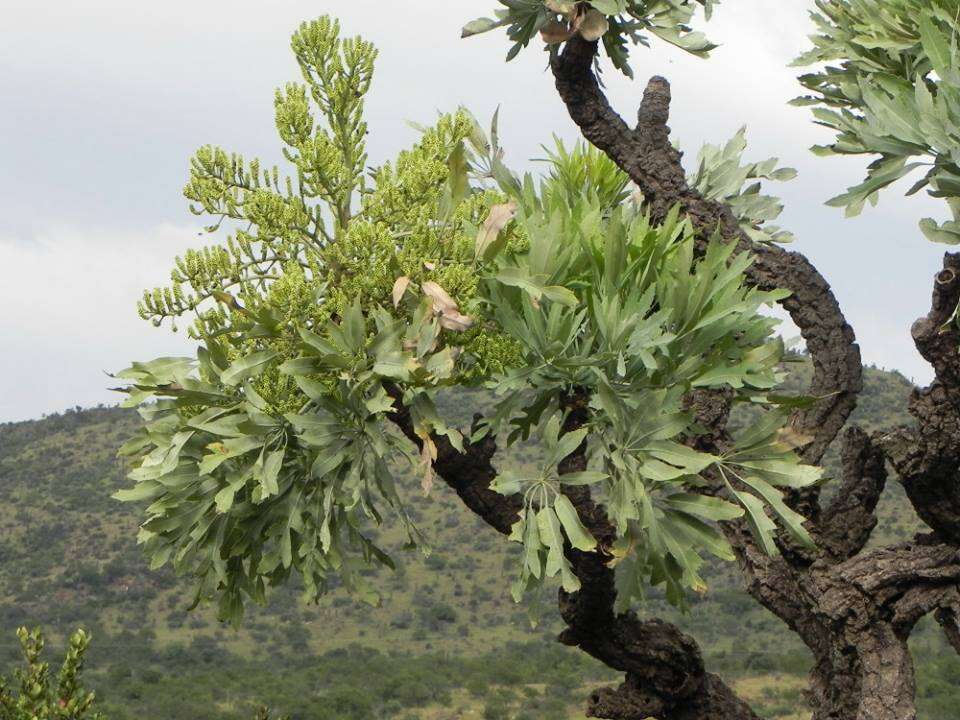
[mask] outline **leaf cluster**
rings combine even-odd
[[[704,145],[699,153],[696,170],[688,179],[689,184],[706,198],[726,204],[740,222],[741,230],[755,242],[790,243],[794,236],[791,232],[769,224],[780,216],[784,208],[781,199],[762,193],[762,180],[787,181],[796,177],[796,169],[778,166],[779,162],[776,157],[757,163],[743,163],[742,158],[747,146],[745,128],[741,128],[724,146]]]
[[[931,196],[946,200],[953,217],[943,224],[930,217],[921,220],[920,228],[931,241],[952,244],[960,243],[960,51],[958,47],[960,11],[953,0],[818,0],[814,19],[818,33],[812,36],[814,47],[795,61],[796,66],[823,65],[820,69],[801,76],[800,81],[811,93],[793,102],[812,106],[817,123],[836,131],[836,141],[813,150],[822,155],[876,155],[864,181],[829,201],[829,205],[845,208],[847,215],[858,215],[867,202],[876,204],[880,191],[921,168],[925,174],[909,189],[909,195],[926,188]]]
[[[530,243],[526,252],[499,257],[486,292],[501,328],[522,342],[524,362],[490,384],[501,397],[496,413],[478,433],[492,432],[509,444],[535,436],[547,447],[547,460],[538,476],[521,478],[506,469],[492,487],[505,495],[522,493],[525,508],[511,537],[525,546],[524,560],[514,593],[517,597],[558,572],[569,592],[579,587],[556,536],[583,551],[595,549],[597,543],[583,528],[566,495],[568,486],[587,486],[605,508],[619,538],[613,547],[602,548],[615,559],[621,607],[641,597],[646,586],[664,584],[670,600],[682,604],[685,590],[706,588],[699,574],[703,552],[731,561],[732,551],[714,523],[746,514],[762,545],[772,553],[777,525],[765,514],[768,508],[801,543],[811,544],[799,516],[784,505],[780,489],[815,483],[820,471],[802,465],[778,433],[787,417],[772,408],[755,427],[761,435],[745,434],[727,453],[713,455],[692,450],[689,442],[706,429],[698,427],[684,400],[697,388],[726,389],[738,400],[770,408],[776,403],[768,394],[780,381],[778,368],[784,356],[782,343],[771,335],[774,322],[757,311],[785,296],[780,292],[764,293],[747,287],[742,276],[751,261],[748,255],[733,256],[733,246],[714,239],[703,258],[695,257],[692,227],[675,212],[662,226],[653,226],[636,205],[601,206],[596,192],[583,194],[575,204],[550,186],[557,180],[548,178],[536,193],[528,181],[518,199],[519,217]],[[571,391],[590,398],[587,424],[574,432],[558,436]],[[589,471],[566,476],[558,471],[560,460],[576,451],[586,453]]]
[[[540,35],[550,53],[556,52],[559,45],[578,34],[590,41],[600,41],[605,52],[616,68],[628,76],[633,77],[629,62],[630,46],[636,44],[648,46],[652,35],[695,55],[706,56],[715,46],[701,33],[693,30],[690,24],[698,8],[702,7],[708,20],[720,0],[551,0],[498,0],[503,7],[495,11],[493,18],[479,18],[465,25],[462,34],[467,37],[505,27],[512,45],[506,59],[511,60]]]

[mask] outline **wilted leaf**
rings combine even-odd
[[[574,23],[577,31],[585,40],[593,42],[598,40],[604,36],[608,31],[610,26],[606,16],[595,8],[591,8]]]
[[[392,292],[392,297],[394,308],[398,306],[411,282],[410,278],[406,276],[401,276],[395,281]]]
[[[440,325],[446,329],[461,332],[473,326],[473,319],[459,312],[458,305],[440,285],[432,281],[428,281],[422,284],[423,293],[432,300],[434,312],[440,315]]]
[[[427,281],[422,284],[422,292],[433,301],[433,307],[434,311],[441,314],[447,311],[453,310],[454,311],[458,310],[458,305],[446,291],[437,283],[433,281]]]
[[[437,447],[429,435],[421,435],[422,442],[421,455],[421,462],[423,466],[423,474],[421,482],[421,486],[425,494],[429,494],[433,486],[435,476],[433,468],[433,463],[437,458]]]
[[[557,44],[567,41],[573,36],[573,32],[568,23],[556,20],[552,20],[543,27],[540,32],[542,40],[548,45]]]
[[[441,326],[445,329],[458,332],[463,332],[469,329],[473,326],[474,322],[472,318],[455,311],[447,311],[441,315],[439,322]]]
[[[570,17],[577,11],[577,2],[574,0],[546,0],[546,4],[547,8],[556,13]]]
[[[499,249],[497,242],[500,233],[517,214],[517,202],[512,200],[507,203],[493,206],[486,220],[477,235],[475,249],[476,257],[485,260],[491,259]]]
[[[785,426],[778,433],[777,439],[780,444],[784,445],[792,450],[800,448],[810,444],[815,440],[814,435],[803,433],[790,426]]]

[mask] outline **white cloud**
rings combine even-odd
[[[58,229],[27,239],[0,238],[0,253],[7,271],[0,287],[0,348],[0,420],[24,419],[77,404],[84,405],[117,401],[120,397],[106,390],[113,382],[103,372],[120,370],[131,360],[191,352],[185,338],[154,328],[137,316],[135,305],[144,289],[165,281],[174,256],[197,242],[195,227],[164,225],[140,231]]]

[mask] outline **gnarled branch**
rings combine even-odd
[[[884,453],[873,444],[869,435],[858,427],[851,427],[844,433],[841,459],[843,480],[834,500],[824,512],[818,524],[818,544],[832,561],[838,562],[851,558],[865,547],[877,523],[876,508],[885,486],[887,476]]]
[[[912,334],[918,349],[934,368],[936,374],[933,384],[922,390],[914,390],[910,400],[910,412],[917,421],[917,428],[901,428],[878,436],[877,441],[892,462],[919,517],[945,540],[960,546],[960,414],[960,332],[949,322],[960,299],[960,254],[947,253],[944,258],[944,267],[935,279],[931,311],[913,325]]]
[[[960,654],[960,601],[957,604],[949,607],[940,607],[935,614],[936,619],[943,629],[948,641],[958,654]]]
[[[795,416],[793,426],[814,438],[804,452],[804,460],[817,463],[852,411],[862,386],[860,353],[855,339],[827,282],[803,255],[770,245],[755,245],[743,233],[727,205],[706,199],[688,185],[681,162],[682,155],[669,142],[670,87],[666,80],[657,76],[650,81],[639,110],[637,128],[631,129],[608,102],[592,69],[598,45],[575,35],[551,63],[556,85],[569,113],[586,139],[608,155],[639,187],[654,220],[662,219],[678,203],[705,240],[719,229],[723,237],[753,252],[756,261],[748,271],[749,282],[764,290],[780,288],[793,292],[782,304],[801,331],[813,360],[814,374],[809,393],[821,399],[812,408]]]

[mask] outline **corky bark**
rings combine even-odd
[[[913,394],[909,407],[918,425],[872,435],[854,427],[843,433],[841,486],[835,499],[824,509],[817,489],[795,494],[788,501],[805,516],[819,550],[802,551],[781,537],[781,556],[771,558],[759,549],[744,521],[726,523],[722,526],[736,553],[747,591],[802,639],[814,656],[808,699],[815,720],[914,720],[915,676],[907,642],[916,623],[927,614],[935,614],[951,644],[960,652],[960,381],[960,335],[948,322],[960,299],[960,255],[948,255],[935,285],[932,311],[912,328],[915,343],[937,372],[934,384]],[[592,69],[598,46],[577,36],[551,62],[558,93],[584,136],[617,163],[639,187],[655,222],[677,205],[693,220],[701,246],[716,231],[755,258],[747,279],[761,289],[785,288],[793,293],[782,304],[803,333],[815,369],[809,393],[819,399],[812,408],[793,416],[793,427],[810,441],[801,451],[805,462],[817,463],[846,424],[862,385],[859,348],[827,282],[805,256],[771,245],[755,245],[744,235],[727,205],[705,199],[687,184],[680,153],[669,142],[670,85],[664,78],[653,78],[644,93],[635,127],[630,127],[610,106]],[[600,546],[597,552],[565,551],[583,588],[575,593],[559,593],[560,613],[568,627],[559,638],[625,674],[622,685],[592,692],[587,709],[590,716],[617,720],[752,720],[758,716],[718,677],[708,672],[696,641],[669,623],[616,614],[614,577],[606,551],[616,536],[604,510],[583,487],[564,490]],[[496,444],[490,437],[457,452],[445,437],[438,437],[435,470],[471,510],[502,534],[508,534],[522,504],[518,497],[506,498],[490,490]],[[887,481],[886,463],[891,462],[918,514],[934,532],[906,543],[868,552],[864,549],[877,522],[876,507]],[[705,451],[724,447],[730,395],[697,390],[686,401],[706,433],[690,441]],[[564,399],[568,432],[587,420],[587,398],[573,388]],[[397,387],[388,389],[395,402],[394,422],[413,443],[421,444]],[[584,467],[582,448],[561,465],[561,472],[578,471]]]
[[[944,270],[936,277],[930,314],[914,323],[912,333],[916,346],[935,371],[935,381],[928,388],[913,391],[909,406],[910,412],[916,421],[916,427],[899,429],[879,435],[877,440],[884,449],[901,478],[908,496],[919,516],[944,539],[960,544],[960,481],[957,470],[960,465],[960,354],[956,351],[960,344],[960,335],[950,320],[960,298],[960,255],[948,253],[944,259]]]

